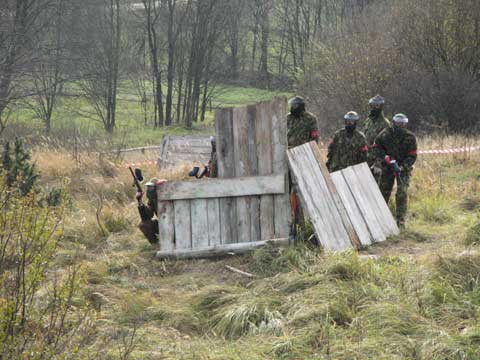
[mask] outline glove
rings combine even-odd
[[[143,193],[143,192],[138,191],[135,196],[136,200],[140,203],[142,201]]]

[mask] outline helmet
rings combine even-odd
[[[210,136],[210,141],[212,145],[215,145],[216,143],[216,137],[214,136]]]
[[[299,96],[296,96],[292,98],[288,101],[288,103],[290,106],[295,105],[305,105],[305,103],[304,98],[303,98]]]
[[[402,113],[398,113],[400,114],[396,114],[393,118],[393,121],[397,123],[400,123],[407,124],[409,120],[408,119],[406,115]]]
[[[360,117],[355,111],[351,111],[344,115],[344,119],[350,121],[357,121],[361,118]]]
[[[385,98],[379,95],[376,95],[376,96],[370,99],[369,101],[369,105],[379,106],[383,106],[385,103]]]

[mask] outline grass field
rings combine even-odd
[[[97,336],[87,348],[99,358],[120,359],[129,335],[134,340],[127,359],[375,359],[470,360],[480,359],[480,214],[480,154],[419,157],[412,181],[410,209],[407,228],[401,235],[357,253],[326,254],[304,244],[284,249],[266,248],[245,256],[232,256],[217,260],[159,261],[154,260],[155,249],[150,246],[134,226],[139,222],[129,175],[108,161],[85,158],[81,164],[72,163],[67,154],[47,151],[36,154],[37,163],[42,171],[44,184],[52,186],[65,178],[72,205],[64,222],[64,237],[61,250],[54,261],[60,269],[76,259],[81,262],[85,281],[77,306],[95,309]],[[461,145],[462,139],[422,139],[422,147]],[[170,172],[156,175],[172,179],[185,177],[188,168],[180,168]],[[226,270],[226,264],[254,274],[254,280]],[[157,172],[153,167],[144,170],[150,176]],[[98,221],[99,198],[103,200]],[[104,230],[100,231],[99,220]]]

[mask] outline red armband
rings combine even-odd
[[[310,137],[315,139],[319,137],[320,135],[319,131],[318,130],[314,130],[310,132]]]
[[[360,150],[362,152],[368,152],[368,145],[364,145]]]
[[[334,141],[332,137],[330,140],[329,138],[329,143],[328,144],[329,146],[334,144]]]

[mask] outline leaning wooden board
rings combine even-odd
[[[353,166],[331,174],[327,172],[318,151],[318,146],[312,142],[289,150],[288,153],[289,163],[292,173],[298,184],[300,198],[302,205],[306,210],[314,226],[317,237],[324,248],[331,251],[344,250],[354,247],[367,246],[376,242],[385,241],[388,236],[399,234],[399,230],[387,205],[384,200],[376,183],[366,163]]]

